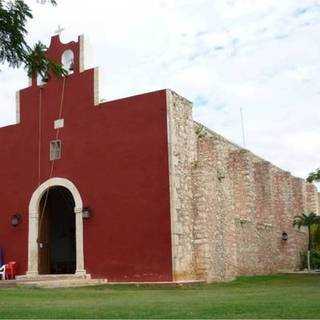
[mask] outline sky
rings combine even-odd
[[[57,0],[59,6],[53,7],[44,0],[27,0],[35,17],[28,25],[30,44],[40,40],[47,45],[60,24],[65,30],[60,37],[64,43],[74,40],[82,33],[89,44],[88,67],[100,66],[100,99],[111,100],[166,88],[172,89],[194,103],[194,119],[226,137],[296,176],[306,177],[310,171],[320,167],[320,0],[103,0]],[[24,69],[14,70],[0,64],[0,127],[15,122],[15,92],[27,86],[28,81]],[[242,132],[240,108],[243,114],[244,138]]]

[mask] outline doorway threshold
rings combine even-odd
[[[36,287],[43,288],[62,288],[83,287],[90,286],[103,285],[107,283],[107,279],[96,279],[86,278],[68,274],[69,275],[40,275],[37,277],[32,278],[28,277],[22,276],[17,277],[16,280],[8,280],[0,281],[0,288],[5,287],[28,287],[32,288]]]
[[[40,274],[38,275],[24,275],[18,276],[17,275],[16,280],[29,281],[36,281],[65,280],[85,279],[90,280],[92,275],[88,274],[81,275],[77,274]]]

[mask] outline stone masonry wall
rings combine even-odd
[[[188,101],[170,90],[167,90],[167,116],[168,136],[169,158],[169,177],[170,181],[171,213],[172,253],[172,259],[173,279],[176,281],[196,278],[195,269],[195,259],[193,247],[194,238],[193,233],[194,212],[193,207],[192,180],[192,166],[196,158],[196,138],[193,127],[192,112],[192,104]]]
[[[222,143],[218,137],[211,136],[204,132],[205,136],[201,137],[202,133],[198,132],[199,139],[197,144],[198,158],[193,167],[193,184],[194,206],[195,211],[194,232],[195,239],[194,244],[194,250],[196,258],[197,277],[209,281],[225,280],[233,278],[236,274],[236,244],[235,239],[236,233],[234,220],[233,216],[234,212],[234,204],[232,194],[232,184],[228,170],[228,154],[233,150],[233,146]]]
[[[299,231],[292,227],[293,217],[307,211],[319,212],[319,195],[314,185],[306,183],[303,179],[297,178],[266,161],[230,142],[224,138],[192,120],[192,106],[189,102],[168,90],[168,117],[169,151],[171,198],[173,260],[174,280],[203,279],[207,281],[219,281],[231,279],[238,275],[265,274],[297,269],[300,265],[300,253],[306,249],[307,235],[305,231]],[[281,240],[284,232],[288,234],[288,241]]]

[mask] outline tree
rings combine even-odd
[[[320,180],[320,168],[319,168],[313,172],[310,173],[307,179],[308,182],[310,183],[315,182],[319,182]]]
[[[313,248],[320,253],[320,224],[317,224],[312,227],[311,231],[313,242]]]
[[[66,75],[67,71],[59,64],[46,58],[45,54],[47,47],[39,41],[32,49],[28,44],[26,40],[27,33],[26,24],[28,20],[33,18],[30,7],[22,0],[0,0],[0,64],[8,63],[10,67],[19,67],[23,65],[27,71],[29,77],[33,77],[38,74],[45,78],[52,74],[59,76]],[[56,5],[56,0],[50,0],[52,5]]]
[[[301,227],[306,227],[308,230],[308,269],[310,272],[310,252],[312,248],[313,243],[312,234],[312,227],[320,224],[320,217],[315,214],[315,213],[312,212],[308,214],[304,214],[295,217],[293,222],[293,226],[296,226],[300,231]]]

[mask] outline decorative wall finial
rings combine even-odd
[[[55,34],[60,36],[61,35],[64,30],[65,32],[65,28],[61,27],[61,25],[58,25],[58,27],[56,31],[55,30]]]

